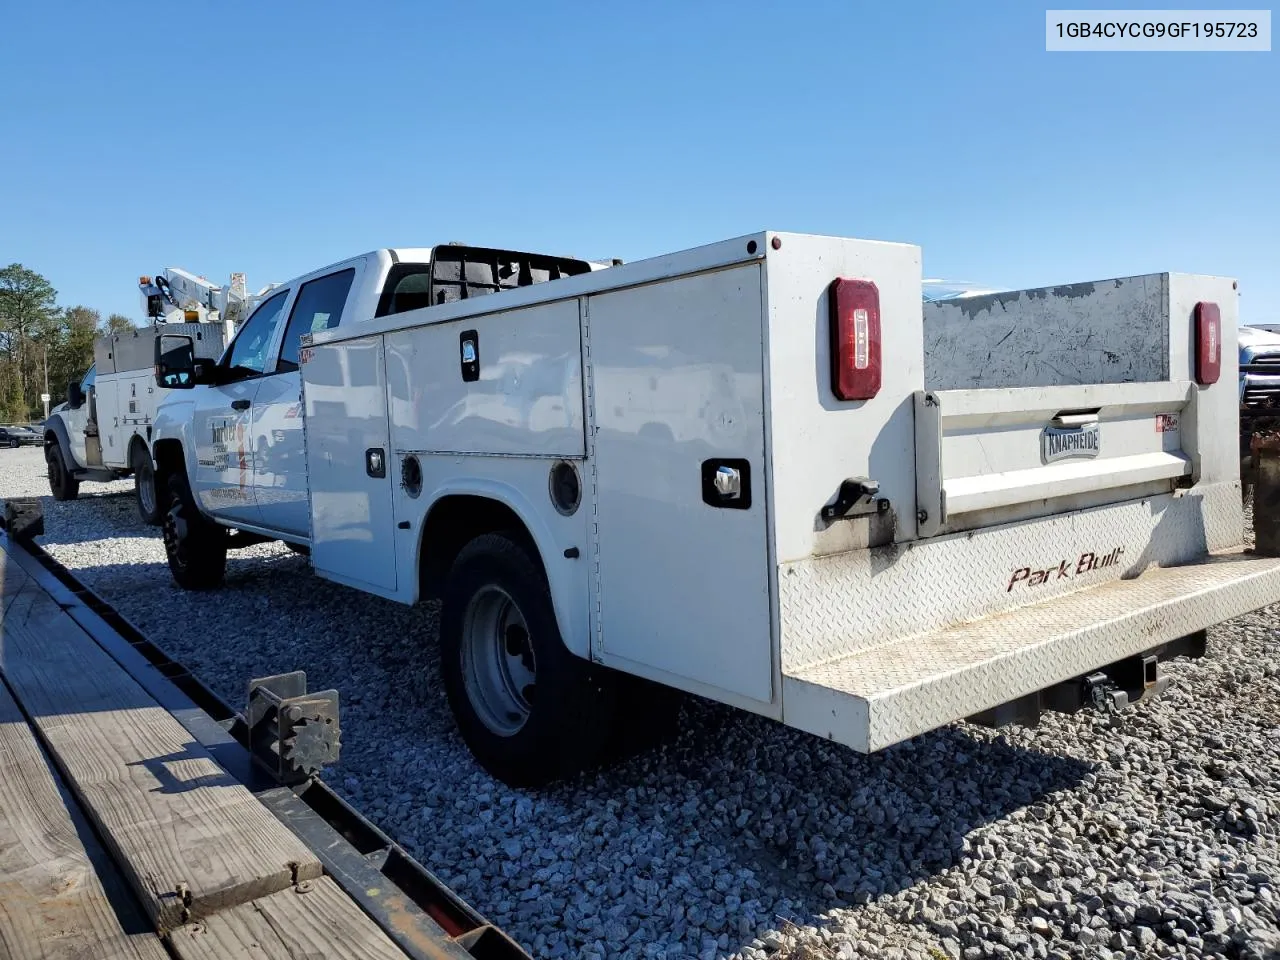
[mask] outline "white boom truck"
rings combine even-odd
[[[154,277],[141,277],[139,283],[144,311],[152,326],[96,337],[94,343],[94,361],[81,379],[68,385],[67,400],[50,411],[43,428],[49,484],[56,500],[76,499],[81,481],[105,482],[132,476],[139,515],[147,524],[159,523],[160,513],[155,490],[150,447],[153,416],[165,391],[157,386],[154,373],[156,339],[161,332],[187,334],[198,357],[217,360],[243,314],[271,287],[251,296],[245,291],[243,274],[233,274],[229,285],[219,286],[179,268],[168,268]]]
[[[440,596],[441,670],[453,712],[468,746],[490,772],[512,784],[539,784],[593,762],[614,730],[637,724],[638,691],[690,690],[868,753],[965,717],[986,724],[1035,721],[1042,709],[1074,710],[1092,701],[1123,705],[1164,689],[1161,657],[1203,654],[1207,626],[1280,600],[1280,560],[1244,553],[1236,432],[1236,294],[1229,278],[1164,274],[922,303],[920,249],[911,245],[767,232],[478,298],[456,295],[474,275],[492,285],[491,270],[445,248],[421,252],[412,310],[385,310],[404,282],[387,250],[333,266],[286,285],[249,320],[220,363],[162,364],[157,376],[188,381],[168,396],[157,418],[156,464],[170,495],[164,534],[173,576],[186,587],[216,586],[235,537],[275,537],[307,548],[319,576],[406,604]],[[269,419],[288,435],[288,467],[260,466],[249,445]]]

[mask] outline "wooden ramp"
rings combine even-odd
[[[0,959],[5,960],[161,960],[174,954],[184,960],[298,960],[315,957],[403,960],[406,956],[324,871],[318,858],[248,790],[217,764],[211,755],[17,565],[4,542],[0,544],[0,858]]]

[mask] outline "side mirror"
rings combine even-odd
[[[158,387],[166,389],[189,389],[200,383],[210,381],[212,374],[212,365],[206,360],[196,358],[194,352],[194,338],[188,335],[164,334],[155,339],[155,380]]]
[[[75,409],[81,407],[85,401],[85,395],[83,391],[79,380],[73,380],[68,383],[67,397],[67,401],[70,408]]]

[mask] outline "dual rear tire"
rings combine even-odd
[[[492,532],[478,537],[461,549],[443,591],[440,625],[440,660],[443,685],[462,738],[476,759],[496,778],[513,787],[536,787],[572,776],[597,764],[621,759],[673,733],[681,697],[669,689],[604,668],[570,653],[562,641],[545,574],[519,535]]]
[[[480,763],[499,780],[516,787],[538,786],[587,768],[600,753],[614,723],[612,678],[571,654],[562,642],[544,573],[521,543],[510,534],[492,533],[477,537],[461,550],[451,570],[442,599],[440,626],[441,674],[449,704],[464,742]]]

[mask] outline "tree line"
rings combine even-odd
[[[45,392],[46,377],[52,405],[65,399],[68,382],[81,378],[93,361],[94,338],[104,333],[133,329],[136,325],[124,315],[112,314],[103,320],[99,311],[82,305],[63,307],[58,304],[57,291],[45,277],[19,263],[0,268],[0,423],[36,422],[44,417],[41,394]]]

